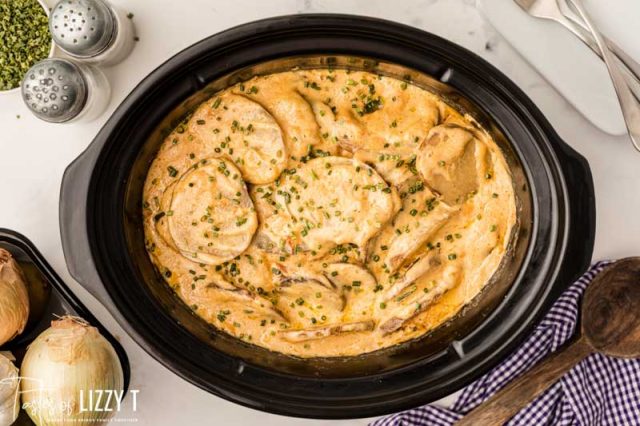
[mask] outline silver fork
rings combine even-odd
[[[518,5],[530,15],[539,18],[551,20],[559,23],[569,30],[596,53],[600,58],[604,58],[594,38],[582,20],[571,9],[565,0],[514,0]],[[634,60],[612,41],[605,38],[605,42],[614,53],[614,60],[621,69],[624,80],[636,98],[640,101],[640,65]],[[567,17],[563,12],[566,12]]]
[[[599,32],[591,18],[587,12],[581,0],[569,0],[575,8],[594,38],[606,64],[617,94],[630,138],[635,148],[640,152],[640,101],[634,97],[633,93],[625,82],[621,67],[616,64],[614,55],[605,44],[604,38]]]
[[[592,50],[602,58],[603,58],[595,40],[584,21],[581,18],[573,9],[567,0],[556,0],[562,14],[572,22],[576,26],[576,30],[582,32]],[[603,36],[606,45],[615,55],[617,60],[621,61],[628,69],[633,74],[637,77],[640,77],[640,64],[631,57],[613,41]],[[640,94],[638,91],[634,91],[635,96],[640,100]],[[640,85],[633,85],[637,88],[640,88]],[[630,86],[633,91],[634,87]]]

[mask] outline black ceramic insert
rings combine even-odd
[[[60,217],[64,251],[71,274],[108,307],[120,324],[146,351],[184,379],[219,396],[256,409],[294,416],[321,418],[365,417],[398,411],[438,399],[465,386],[502,360],[523,338],[560,292],[588,267],[593,247],[595,212],[592,178],[586,161],[561,141],[544,117],[520,89],[495,68],[471,52],[441,38],[407,26],[376,19],[341,15],[301,15],[273,18],[236,27],[206,39],[177,54],[145,78],[121,104],[88,148],[65,172],[61,193]],[[508,160],[518,200],[519,231],[513,237],[511,251],[492,281],[470,306],[448,324],[413,342],[357,357],[300,359],[268,351],[222,334],[197,317],[172,292],[152,266],[145,251],[141,219],[142,187],[148,167],[166,132],[192,108],[218,90],[258,74],[287,70],[294,66],[363,69],[405,79],[442,95],[452,104],[475,117],[492,134]]]

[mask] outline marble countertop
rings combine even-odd
[[[232,26],[265,17],[295,13],[332,12],[368,15],[396,21],[438,34],[479,54],[516,82],[535,102],[565,141],[589,160],[594,175],[597,203],[597,231],[594,260],[640,254],[640,155],[634,151],[626,137],[614,137],[601,132],[583,118],[488,25],[476,8],[474,0],[233,0],[140,0],[133,2],[114,0],[116,4],[133,13],[140,40],[130,57],[124,62],[105,71],[111,82],[113,93],[107,112],[95,122],[83,124],[55,125],[36,120],[23,105],[18,94],[0,95],[0,195],[0,226],[19,231],[31,239],[74,291],[106,326],[121,340],[129,355],[132,367],[131,388],[139,390],[136,413],[128,400],[118,418],[134,418],[141,425],[192,425],[221,422],[227,426],[253,424],[280,426],[331,423],[335,425],[367,424],[367,419],[336,421],[303,420],[266,414],[236,405],[200,390],[172,373],[149,356],[128,337],[100,304],[69,276],[64,262],[58,224],[58,202],[61,177],[67,165],[86,148],[110,114],[128,93],[152,70],[180,50],[205,37]],[[566,78],[580,78],[578,73]]]

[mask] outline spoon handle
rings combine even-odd
[[[592,353],[592,349],[584,338],[580,337],[569,345],[556,351],[539,364],[512,382],[476,408],[458,422],[456,426],[497,425],[502,425],[559,379],[569,370],[578,363]]]

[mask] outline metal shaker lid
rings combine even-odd
[[[70,120],[78,115],[83,109],[86,103],[88,93],[87,84],[80,68],[69,60],[52,58],[38,62],[28,70],[23,79],[21,91],[23,100],[29,109],[39,118],[46,121],[58,123]]]
[[[72,55],[80,57],[91,57],[99,54],[108,47],[117,29],[115,19],[108,5],[103,0],[60,0],[51,11],[49,25],[54,42],[65,51]]]

